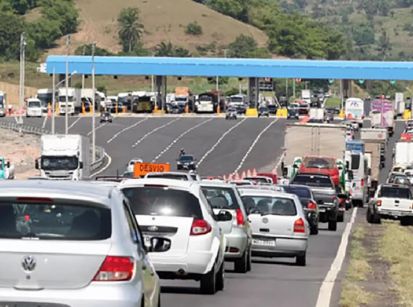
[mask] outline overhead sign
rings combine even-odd
[[[137,178],[144,176],[149,173],[154,172],[169,172],[171,168],[169,163],[144,163],[146,162],[140,163],[139,162],[134,164],[134,177]]]
[[[259,81],[259,90],[262,91],[273,91],[274,89],[273,79],[271,78],[261,78]]]

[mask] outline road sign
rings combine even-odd
[[[144,163],[146,162],[140,163],[139,162],[134,164],[134,177],[137,178],[144,176],[148,173],[155,172],[169,172],[171,168],[169,163]]]

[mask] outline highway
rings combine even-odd
[[[198,159],[200,175],[219,175],[228,174],[238,169],[242,171],[251,168],[270,171],[276,166],[281,154],[284,141],[284,129],[287,122],[285,119],[261,119],[251,118],[229,121],[219,118],[197,117],[139,117],[127,118],[119,117],[114,119],[113,123],[101,124],[97,120],[96,140],[98,145],[103,147],[111,157],[111,164],[100,175],[112,175],[123,172],[129,159],[136,157],[147,161],[170,162],[175,170],[175,160],[181,147]],[[326,224],[320,224],[320,235],[310,237],[306,268],[293,265],[293,259],[269,258],[254,258],[252,271],[246,274],[232,273],[232,263],[227,263],[225,291],[219,292],[213,296],[199,295],[199,283],[194,281],[162,281],[162,303],[166,306],[193,306],[195,301],[197,306],[271,306],[315,306],[320,286],[336,255],[344,228],[351,216],[349,211],[344,223],[340,223],[336,232],[326,231]],[[91,119],[82,117],[69,118],[69,133],[87,135],[91,138]],[[56,132],[64,133],[64,118],[56,118]],[[42,120],[29,118],[24,120],[26,125],[41,126]],[[337,302],[338,298],[337,288],[333,296],[333,302]],[[45,126],[50,131],[50,119]],[[15,120],[10,117],[2,120]]]

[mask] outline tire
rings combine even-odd
[[[337,222],[344,222],[344,213],[340,214],[338,214],[337,218]]]
[[[201,277],[200,284],[200,289],[202,294],[211,294],[209,295],[215,294],[217,290],[216,283],[217,280],[215,272],[215,265],[211,270],[211,271]]]
[[[401,217],[400,220],[400,225],[403,226],[408,226],[412,224],[412,219],[409,217]]]
[[[158,303],[157,307],[161,307],[161,296],[159,293]]]
[[[305,253],[302,255],[296,256],[296,265],[299,266],[306,266],[306,253]]]
[[[224,263],[223,261],[219,270],[216,275],[216,289],[217,291],[221,291],[224,290],[225,283],[224,270]]]
[[[367,209],[366,218],[367,222],[371,224],[374,223],[373,218],[373,216],[371,212],[370,208]]]
[[[249,247],[248,252],[248,258],[247,267],[247,271],[251,271],[252,269],[252,264],[251,247]]]
[[[336,231],[337,229],[337,220],[331,220],[329,221],[328,222],[328,230],[331,231]]]
[[[241,258],[235,260],[234,267],[234,271],[238,273],[246,273],[248,270],[248,251],[246,250],[242,256]]]
[[[315,226],[311,226],[310,229],[310,235],[317,235],[319,231],[318,226],[319,225],[313,225]]]

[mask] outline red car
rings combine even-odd
[[[339,174],[339,170],[337,166],[336,161],[334,158],[315,156],[307,156],[309,157],[304,157],[303,161],[300,166],[298,172],[301,173],[317,173],[326,175],[330,176],[334,184],[337,186],[339,185],[340,176]]]

